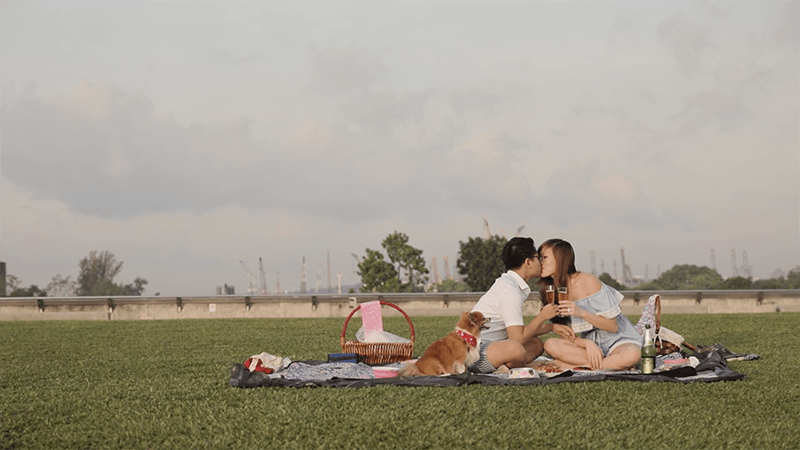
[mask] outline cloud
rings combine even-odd
[[[701,131],[708,131],[712,127],[722,132],[732,131],[743,121],[747,119],[748,112],[740,96],[717,90],[705,90],[689,96],[684,103],[684,109],[675,117],[680,119],[680,127],[677,134],[686,136]]]
[[[266,60],[265,55],[260,51],[242,55],[236,55],[231,49],[227,48],[217,49],[211,49],[211,57],[215,60],[221,61],[227,65],[233,67]]]
[[[168,115],[158,113],[151,100],[140,92],[125,90],[113,83],[81,81],[66,93],[50,96],[4,97],[2,113],[3,156],[10,170],[4,172],[8,179],[42,197],[60,201],[77,213],[112,219],[125,219],[156,213],[188,211],[198,214],[233,205],[261,210],[313,211],[323,217],[333,217],[349,221],[377,220],[396,214],[424,214],[418,206],[449,198],[460,204],[491,203],[505,204],[507,189],[527,196],[525,177],[511,167],[515,151],[524,145],[499,135],[474,135],[460,145],[451,140],[452,154],[436,144],[415,145],[414,139],[387,140],[378,130],[420,121],[426,93],[401,96],[393,92],[355,97],[366,103],[352,103],[352,113],[361,115],[366,127],[350,129],[314,116],[265,139],[253,138],[253,121],[247,118],[179,124]]]
[[[406,94],[397,92],[393,90],[382,90],[377,92],[356,94],[342,104],[341,109],[346,116],[354,120],[356,124],[379,134],[391,133],[396,126],[405,124],[409,121],[419,122],[422,118],[426,102],[430,96],[431,92],[418,92]]]
[[[333,46],[326,49],[319,49],[313,45],[308,48],[311,59],[311,84],[316,90],[329,95],[338,95],[356,92],[364,92],[375,83],[387,77],[390,71],[379,56],[373,52],[360,46],[352,45],[345,47]]]
[[[662,43],[675,57],[683,71],[690,75],[696,71],[704,53],[712,47],[710,39],[711,33],[707,27],[699,25],[693,20],[678,12],[671,15],[659,23],[657,30],[657,36],[661,39]]]
[[[573,227],[585,224],[603,224],[623,229],[652,228],[659,227],[663,223],[681,223],[683,227],[696,227],[701,225],[690,219],[686,220],[680,212],[656,208],[640,182],[617,167],[594,158],[583,158],[570,161],[568,165],[553,170],[546,183],[543,193],[534,200],[535,204],[552,212],[546,215],[548,223],[553,223],[562,227]]]

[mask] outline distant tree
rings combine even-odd
[[[786,285],[785,289],[800,289],[800,266],[798,266],[791,270],[790,270],[786,277]]]
[[[6,292],[12,292],[21,286],[22,283],[20,282],[19,278],[13,275],[7,273],[6,278]]]
[[[657,279],[639,286],[638,289],[643,290],[686,290],[717,289],[722,285],[723,279],[716,271],[704,266],[700,267],[695,265],[677,265],[665,272]]]
[[[401,291],[413,292],[418,285],[424,284],[427,280],[426,274],[429,272],[425,265],[425,261],[422,255],[423,251],[408,244],[409,239],[407,235],[403,233],[395,231],[383,240],[382,245],[386,251],[389,258],[396,267],[396,271],[399,275],[404,270],[407,276],[407,282],[401,285]]]
[[[397,272],[394,266],[390,263],[384,260],[384,256],[378,251],[367,248],[365,257],[362,261],[358,263],[358,273],[361,277],[362,285],[360,289],[363,292],[400,292],[400,280]]]
[[[507,241],[498,235],[494,235],[487,239],[470,237],[466,242],[459,241],[459,254],[456,264],[458,271],[464,278],[464,282],[473,292],[483,292],[488,290],[497,278],[505,272],[505,268],[501,258],[502,249]]]
[[[628,288],[610,276],[611,275],[605,272],[598,277],[600,281],[613,288],[617,290],[628,290]]]
[[[27,288],[23,288],[19,287],[10,292],[9,297],[47,297],[47,292],[41,289],[36,285],[32,285]]]
[[[122,270],[123,262],[117,262],[115,256],[107,250],[99,252],[93,250],[84,258],[79,261],[80,272],[77,281],[76,293],[80,296],[128,295],[142,295],[147,280],[137,277],[133,284],[119,285],[113,282],[114,277]]]
[[[75,296],[76,292],[77,283],[68,276],[64,279],[60,274],[56,274],[51,280],[51,282],[47,285],[46,290],[49,296],[54,297],[70,297]]]
[[[752,289],[800,289],[800,266],[798,266],[788,272],[785,276],[781,274],[775,278],[752,281]]]
[[[145,289],[144,286],[149,282],[141,277],[137,277],[132,284],[128,284],[123,286],[123,287],[128,293],[124,295],[141,296]]]
[[[723,280],[719,285],[718,289],[728,290],[747,289],[751,289],[753,284],[752,280],[750,278],[746,278],[739,276]]]
[[[432,285],[428,290],[430,292],[466,292],[469,290],[468,286],[464,283],[454,280],[448,279],[444,279],[441,283]]]
[[[758,280],[753,281],[751,288],[754,289],[766,290],[773,289],[786,289],[787,283],[784,277],[775,278]]]

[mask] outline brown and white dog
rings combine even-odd
[[[479,360],[480,338],[481,329],[489,328],[484,324],[489,321],[479,312],[471,312],[463,311],[454,331],[430,345],[416,362],[405,364],[399,371],[399,376],[436,375],[460,374],[466,371],[468,366]]]

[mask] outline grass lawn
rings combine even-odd
[[[797,345],[800,313],[714,315],[664,315],[661,323],[685,336],[689,342],[709,345],[719,342],[738,353],[759,353],[761,360],[728,362],[733,369],[748,375],[744,381],[694,384],[621,382],[613,381],[557,384],[542,386],[379,387],[356,389],[310,388],[304,389],[280,388],[239,389],[228,386],[228,372],[232,364],[262,351],[296,360],[325,359],[327,354],[340,351],[339,338],[343,319],[247,319],[136,321],[58,321],[0,322],[0,448],[30,449],[53,448],[259,448],[270,449],[305,448],[560,449],[593,448],[676,449],[703,448],[726,449],[800,449],[800,349]],[[415,355],[454,327],[455,317],[411,317],[417,332]],[[403,318],[384,318],[388,330],[407,337],[407,324]],[[359,327],[354,318],[348,329]]]

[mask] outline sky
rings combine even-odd
[[[46,286],[55,275],[78,277],[78,261],[93,250],[108,250],[125,264],[115,282],[126,284],[141,276],[149,281],[144,295],[213,296],[217,286],[231,285],[244,294],[262,258],[268,289],[299,290],[304,258],[308,290],[327,291],[329,255],[332,285],[357,283],[356,262],[368,248],[383,251],[381,241],[395,230],[407,234],[409,245],[422,250],[433,279],[433,257],[440,277],[445,276],[444,257],[455,274],[460,242],[484,235],[486,222],[492,234],[531,236],[537,244],[555,236],[572,242],[579,271],[604,271],[622,278],[621,248],[633,274],[650,280],[679,263],[713,267],[724,277],[743,273],[745,256],[754,279],[800,266],[800,143],[799,10],[797,2],[738,2],[336,1],[214,2],[0,2],[0,258],[23,285]]]

